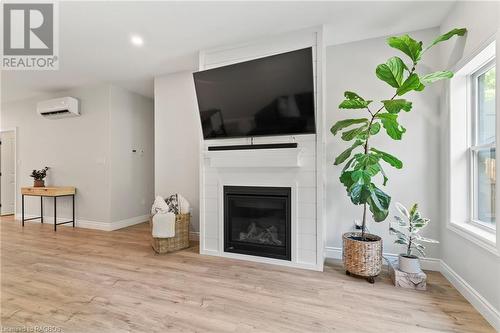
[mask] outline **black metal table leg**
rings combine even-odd
[[[22,196],[22,226],[24,227],[25,214],[24,213],[24,193]]]
[[[40,219],[41,217],[41,222],[43,225],[43,196],[40,196],[40,201],[41,199],[40,206],[41,215]]]
[[[57,212],[56,214],[57,208],[56,201],[57,197],[55,195],[54,197],[54,231],[58,230],[57,229]]]
[[[72,198],[73,215],[73,229],[75,226],[75,196],[73,193]]]

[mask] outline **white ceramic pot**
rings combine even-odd
[[[414,256],[408,256],[405,254],[400,254],[399,257],[399,269],[404,272],[409,273],[417,273],[421,272],[420,262],[418,257]]]

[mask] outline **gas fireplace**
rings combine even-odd
[[[287,260],[291,260],[291,187],[261,187],[239,186],[224,186],[224,252],[230,252],[258,256]]]

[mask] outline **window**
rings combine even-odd
[[[471,193],[472,197],[470,210],[471,214],[471,222],[487,228],[495,229],[495,200],[496,194],[495,190],[496,182],[496,120],[495,97],[495,81],[496,75],[494,59],[470,75],[469,81],[470,90],[470,106],[471,128],[470,138],[471,143],[470,150],[470,158],[471,164],[470,168],[471,188]]]
[[[449,187],[446,191],[448,197],[447,218],[447,228],[496,255],[500,256],[500,252],[496,243],[497,236],[496,219],[496,149],[496,79],[495,42],[491,42],[479,51],[461,62],[454,70],[455,74],[450,81],[449,90],[449,126],[448,159],[447,170]]]

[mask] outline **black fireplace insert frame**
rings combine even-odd
[[[291,261],[291,204],[292,200],[290,187],[272,187],[250,186],[224,186],[223,192],[224,198],[224,251],[227,252],[278,259]],[[230,236],[232,233],[229,215],[229,200],[235,196],[245,198],[253,198],[257,197],[265,199],[266,197],[271,199],[277,197],[285,199],[286,205],[286,223],[285,227],[286,233],[285,237],[286,243],[284,248],[272,245],[256,244],[232,240]]]

